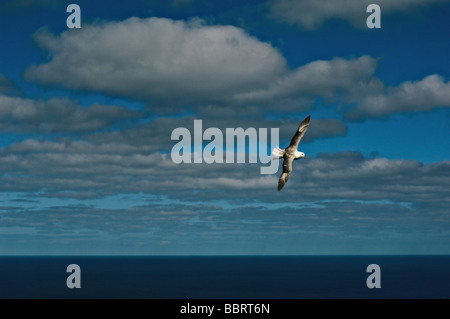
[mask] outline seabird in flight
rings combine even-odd
[[[288,180],[290,175],[292,171],[292,162],[297,159],[306,157],[304,153],[297,150],[299,143],[306,131],[310,123],[310,115],[303,120],[299,126],[297,131],[291,140],[290,145],[283,150],[278,147],[274,148],[272,152],[273,155],[280,158],[282,157],[284,159],[283,164],[283,171],[279,179],[278,186],[278,192],[282,189]]]

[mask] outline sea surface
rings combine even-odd
[[[329,299],[387,299],[450,299],[450,256],[207,256],[52,256],[45,257],[29,256],[13,257],[0,255],[0,299],[7,299],[92,299],[132,298],[137,299]],[[76,264],[80,267],[79,278],[80,288],[68,288],[67,283],[68,277],[74,274],[67,272],[67,265]],[[367,271],[367,265],[375,264],[379,266],[379,280],[380,288],[368,288],[367,279],[372,273]]]

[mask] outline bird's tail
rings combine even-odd
[[[278,146],[276,147],[272,150],[272,155],[277,158],[280,158],[284,156],[285,151],[281,149]]]

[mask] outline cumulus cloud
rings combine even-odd
[[[218,199],[231,198],[237,199],[264,198],[267,202],[278,201],[276,187],[279,173],[268,176],[259,174],[261,163],[249,164],[175,164],[171,161],[170,154],[164,154],[139,145],[129,145],[124,141],[119,140],[115,143],[60,140],[62,141],[38,141],[29,139],[0,149],[0,166],[4,168],[1,187],[1,191],[24,191],[37,192],[43,189],[50,196],[73,196],[79,192],[80,198],[92,193],[92,196],[115,195],[122,193],[143,193],[166,194],[174,198]],[[426,203],[443,202],[448,188],[448,172],[450,172],[450,162],[443,161],[439,163],[426,165],[413,160],[391,160],[384,158],[365,158],[361,153],[348,151],[334,154],[321,154],[316,158],[296,161],[296,167],[288,183],[293,186],[283,190],[283,194],[295,194],[300,186],[302,190],[302,197],[290,197],[295,202],[303,202],[302,198],[314,200],[336,199],[343,200],[381,200],[388,199],[394,202]],[[246,193],[239,193],[241,189],[246,189]],[[206,192],[196,193],[199,189]]]
[[[241,29],[233,26],[217,26],[207,25],[197,18],[187,22],[160,18],[131,18],[118,22],[104,22],[86,26],[79,30],[68,30],[57,36],[44,29],[37,32],[35,36],[37,43],[50,54],[50,61],[31,66],[25,72],[26,79],[37,81],[43,84],[57,84],[71,89],[98,92],[147,102],[153,112],[162,114],[184,110],[194,111],[197,115],[215,119],[254,117],[260,119],[269,114],[303,114],[312,110],[316,102],[334,105],[349,120],[361,120],[410,111],[427,111],[436,107],[448,105],[448,83],[439,75],[431,75],[418,82],[407,81],[396,86],[387,88],[376,75],[379,59],[366,55],[355,57],[313,61],[294,69],[289,69],[284,58],[276,48],[251,36]]]
[[[294,24],[305,29],[315,29],[319,27],[327,20],[335,19],[348,21],[357,28],[366,28],[366,19],[368,15],[366,12],[366,7],[374,2],[369,0],[364,1],[358,0],[346,0],[342,1],[324,0],[319,2],[312,0],[274,0],[268,2],[270,10],[270,17],[290,24]],[[381,7],[382,15],[420,9],[434,4],[446,2],[448,0],[433,0],[424,2],[420,0],[400,0],[396,1],[384,0],[380,0],[375,3]]]
[[[450,170],[450,161],[445,161],[426,165],[414,160],[375,158],[365,158],[360,152],[346,151],[341,153],[327,154],[319,154],[317,158],[305,161],[300,168],[295,170],[291,177],[296,185],[302,185],[302,191],[305,198],[318,200],[325,198],[336,200],[357,200],[368,201],[388,200],[395,203],[403,203],[410,207],[425,207],[439,203],[442,209],[449,203],[438,199],[448,196],[447,190],[443,188],[443,180],[448,178]],[[288,188],[287,193],[295,193],[297,188]]]
[[[44,84],[58,83],[70,88],[103,92],[107,94],[131,97],[149,101],[157,100],[164,101],[209,101],[222,100],[230,94],[264,85],[274,77],[284,72],[286,61],[278,51],[268,43],[264,43],[233,26],[208,26],[197,18],[188,22],[159,18],[139,19],[134,17],[120,22],[107,22],[100,24],[83,26],[81,30],[64,32],[58,37],[44,29],[35,34],[37,43],[51,54],[50,62],[28,68],[24,76],[29,80],[36,80]]]
[[[278,129],[279,135],[279,142],[283,145],[289,142],[297,128],[303,118],[286,118],[274,119],[262,117],[254,117],[248,119],[220,118],[222,119],[197,116],[186,116],[181,118],[161,117],[157,118],[147,123],[124,129],[120,131],[109,131],[93,134],[86,138],[100,147],[121,150],[139,149],[144,152],[157,152],[168,153],[178,141],[171,139],[172,131],[180,127],[188,129],[193,136],[194,130],[194,120],[202,120],[202,133],[209,128],[218,128],[223,134],[223,138],[226,139],[226,129],[231,128],[235,129],[240,128],[246,130],[253,127],[259,135],[259,128],[267,128],[267,140],[270,145],[272,129]],[[308,134],[303,138],[303,143],[307,143],[319,139],[331,138],[339,136],[345,136],[347,133],[347,126],[341,121],[337,119],[326,118],[318,119],[313,118],[315,124],[309,128]],[[208,139],[203,142],[204,146],[210,142]]]
[[[164,112],[184,103],[197,112],[210,115],[236,114],[235,110],[239,109],[239,114],[265,112],[276,103],[276,112],[304,112],[311,108],[316,97],[331,100],[339,96],[339,92],[357,97],[380,87],[381,83],[374,75],[378,60],[368,56],[350,59],[336,58],[329,61],[314,61],[293,70],[287,69],[285,59],[274,47],[251,36],[241,29],[231,26],[208,26],[197,20],[188,22],[157,18],[141,19],[131,18],[124,21],[91,25],[77,31],[67,30],[58,37],[44,29],[35,34],[37,43],[50,53],[51,61],[29,67],[25,73],[26,79],[38,81],[43,84],[59,84],[74,89],[101,92],[111,95],[143,100],[151,104],[154,111]],[[170,102],[170,109],[165,103],[161,106],[157,102]]]
[[[16,202],[4,200],[0,208],[6,227],[23,226],[31,238],[22,235],[22,240],[32,240],[32,231],[50,233],[53,240],[64,242],[64,236],[86,243],[110,240],[134,247],[142,241],[153,252],[158,251],[162,237],[167,242],[186,237],[186,245],[165,245],[161,252],[179,252],[207,239],[214,252],[223,252],[219,242],[225,240],[251,242],[256,238],[271,236],[281,243],[270,251],[279,253],[287,240],[307,242],[310,236],[327,243],[343,236],[376,241],[383,231],[398,233],[420,229],[425,223],[437,236],[448,227],[449,184],[450,161],[445,161],[427,165],[411,160],[364,157],[360,152],[321,153],[317,157],[294,162],[295,168],[287,185],[280,194],[276,190],[279,173],[272,175],[259,175],[260,164],[173,164],[169,154],[162,154],[145,143],[145,136],[151,131],[149,126],[130,131],[121,138],[111,132],[92,136],[90,141],[71,140],[67,138],[53,141],[29,139],[0,148],[0,189],[5,195],[12,191]],[[127,208],[114,209],[114,198],[123,202],[124,195],[130,197]],[[40,247],[48,247],[44,236],[39,236]],[[154,128],[171,123],[171,118],[158,123]],[[190,226],[191,232],[186,232],[186,225]]]
[[[316,245],[315,240],[322,240],[325,248],[338,239],[360,242],[368,237],[367,230],[394,235],[419,229],[426,223],[429,231],[448,231],[450,165],[448,161],[425,165],[414,160],[367,157],[355,151],[321,154],[297,161],[289,182],[282,192],[275,191],[279,175],[260,175],[261,164],[174,164],[170,158],[171,147],[177,142],[170,139],[172,130],[183,126],[193,132],[194,119],[203,119],[203,128],[216,127],[224,132],[226,128],[279,128],[281,147],[286,146],[301,120],[311,112],[313,123],[301,143],[347,134],[346,122],[385,117],[397,113],[427,111],[450,104],[449,81],[437,74],[387,87],[377,76],[378,59],[367,55],[314,61],[292,69],[275,46],[254,37],[241,28],[222,25],[209,25],[198,19],[184,21],[156,18],[131,18],[123,21],[103,21],[55,34],[44,28],[35,33],[35,40],[48,55],[48,59],[25,70],[25,79],[52,87],[56,85],[70,89],[72,94],[89,92],[147,102],[150,108],[140,113],[122,106],[97,104],[84,106],[67,98],[31,99],[17,93],[13,83],[0,75],[0,131],[14,137],[0,146],[0,191],[13,199],[1,202],[0,212],[6,227],[24,240],[40,240],[32,246],[49,244],[44,241],[83,242],[83,247],[111,239],[131,247],[151,245],[150,253],[188,249],[208,241],[213,252],[221,251],[225,240],[231,247],[250,242],[249,246],[238,251],[254,253],[262,238],[276,253],[289,242]],[[272,16],[308,28],[315,28],[333,16],[357,24],[355,10],[361,2],[349,1],[345,12],[333,2],[285,1],[271,1]],[[316,118],[313,106],[337,107],[337,118]],[[418,2],[402,0],[397,2],[381,2],[383,12],[395,12],[399,3],[420,9]],[[185,106],[175,117],[163,113],[180,111]],[[16,237],[4,245],[19,243]]]
[[[385,117],[398,113],[429,111],[439,107],[450,107],[450,83],[438,74],[429,75],[418,81],[406,81],[396,86],[386,87],[382,81],[375,75],[378,65],[378,59],[368,56],[362,56],[357,58],[347,59],[336,57],[330,60],[322,60],[314,61],[290,71],[279,77],[265,88],[237,94],[234,99],[243,103],[263,103],[275,101],[279,102],[278,110],[284,112],[292,110],[299,111],[307,111],[309,106],[319,97],[323,102],[331,104],[337,103],[340,111],[348,121],[359,121],[371,118]],[[299,101],[304,101],[303,105],[299,107]]]
[[[289,72],[273,81],[267,88],[237,94],[236,99],[240,101],[248,101],[252,102],[256,101],[293,99],[301,97],[321,97],[331,101],[335,98],[339,98],[339,94],[344,95],[345,100],[352,99],[362,96],[379,89],[382,85],[381,81],[375,77],[375,73],[377,66],[377,60],[369,56],[363,56],[353,59],[345,59],[337,57],[329,61],[323,60],[314,61]],[[283,108],[282,102],[280,107]]]
[[[52,133],[57,133],[61,132],[70,133],[74,133],[91,132],[97,130],[101,130],[111,125],[125,121],[128,119],[135,119],[143,116],[140,112],[131,110],[121,106],[93,104],[85,108],[66,98],[54,98],[47,100],[37,100],[19,97],[11,97],[0,94],[0,131],[10,131],[25,133],[29,132]]]
[[[357,106],[346,113],[346,118],[350,120],[359,120],[367,118],[385,117],[397,113],[412,112],[429,111],[437,107],[450,107],[450,82],[446,82],[442,76],[435,74],[426,77],[419,81],[408,81],[403,83],[396,87],[391,87],[385,88],[379,92],[365,96]]]

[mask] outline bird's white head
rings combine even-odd
[[[305,158],[306,157],[304,153],[302,152],[296,151],[295,154],[295,158],[297,159],[301,158]]]

